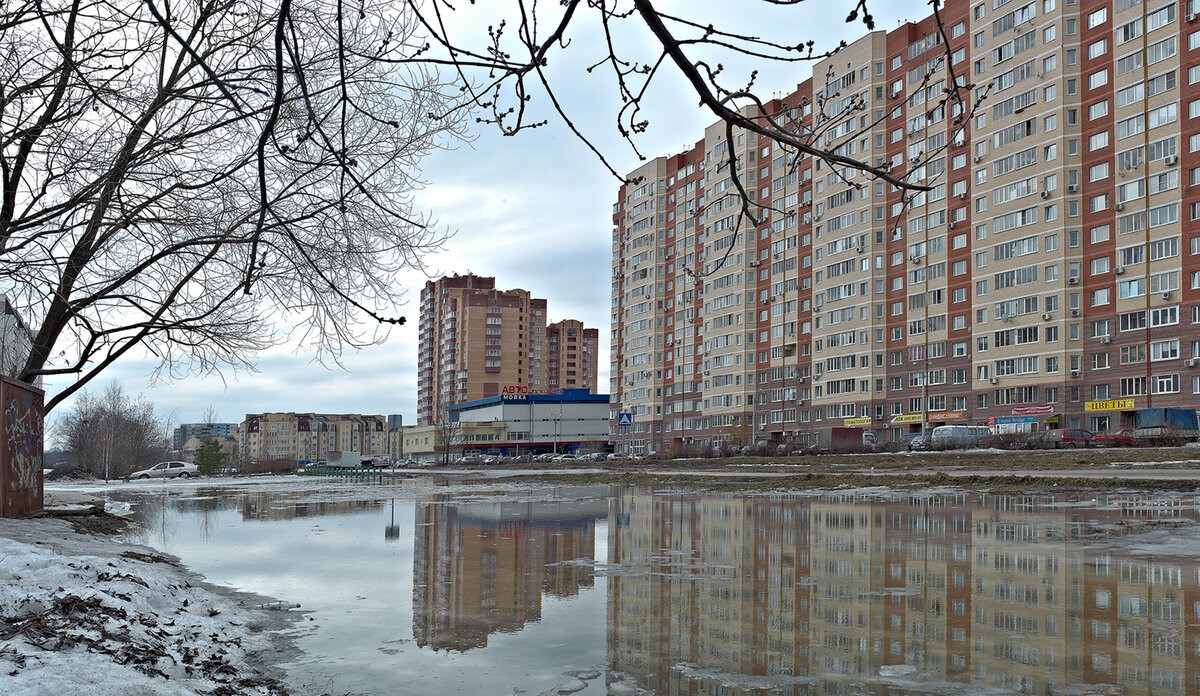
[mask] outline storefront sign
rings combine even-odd
[[[912,414],[903,414],[895,416],[891,419],[891,424],[898,424],[921,423],[923,420],[923,414],[917,413]]]
[[[1012,415],[1043,415],[1055,413],[1055,406],[1050,404],[1037,405],[1015,406],[1011,409]]]
[[[560,388],[551,389],[537,388],[531,388],[525,385],[506,385],[501,388],[500,393],[502,400],[517,399],[538,395],[561,395],[564,391]]]
[[[1037,423],[1039,419],[1035,416],[1012,416],[1010,417],[989,417],[988,421],[990,426],[1006,425],[1024,423]]]
[[[1135,407],[1135,399],[1111,399],[1109,400],[1093,401],[1085,402],[1084,408],[1085,412],[1106,411],[1114,411],[1133,410]]]
[[[843,419],[843,426],[869,426],[872,421],[870,417],[859,417],[855,418],[847,418]]]
[[[952,411],[946,411],[942,412],[930,412],[927,419],[931,422],[940,422],[956,420],[963,420],[965,416],[964,412]]]

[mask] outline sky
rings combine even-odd
[[[417,206],[432,213],[439,227],[453,234],[444,251],[425,260],[434,278],[455,273],[494,276],[499,289],[522,288],[547,301],[549,322],[571,317],[599,330],[602,348],[597,380],[600,392],[608,392],[609,322],[612,208],[620,183],[597,157],[558,120],[551,117],[549,125],[506,138],[487,125],[473,128],[474,140],[431,155],[423,165],[427,187],[416,195]],[[111,382],[152,402],[168,426],[201,421],[210,408],[220,422],[240,422],[249,413],[281,411],[402,415],[404,424],[415,424],[420,290],[428,278],[416,272],[397,278],[408,293],[405,325],[394,328],[384,344],[360,350],[347,349],[339,366],[326,367],[293,346],[276,347],[257,356],[255,373],[227,373],[167,382],[150,380],[156,362],[131,358],[114,364],[85,389],[98,394]],[[585,70],[600,57],[600,35],[592,21],[573,34],[548,69],[563,107],[621,174],[640,166],[638,154],[621,140],[613,124],[621,102],[606,75]],[[845,23],[852,0],[810,0],[797,8],[703,0],[667,0],[655,4],[665,11],[687,12],[723,28],[793,42],[812,39],[829,48],[839,39],[851,41],[866,33],[861,22]],[[643,106],[650,128],[637,138],[638,150],[649,158],[689,150],[715,118],[698,107],[680,79],[664,74]],[[783,96],[811,74],[810,65],[773,66],[737,64],[722,56],[728,74],[745,74],[758,67],[759,93]],[[930,13],[922,0],[887,0],[870,4],[879,30],[892,30],[904,19],[918,20]],[[645,37],[632,33],[616,37],[634,50],[645,46]],[[485,25],[491,19],[475,16],[469,29]],[[547,100],[537,95],[532,108],[543,108]],[[69,399],[49,419],[72,408]]]

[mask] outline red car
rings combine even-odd
[[[1121,429],[1119,430],[1093,435],[1092,442],[1093,446],[1102,447],[1133,447],[1136,443],[1132,429]]]

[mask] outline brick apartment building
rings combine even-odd
[[[599,330],[585,328],[581,322],[569,319],[547,324],[547,300],[532,297],[526,289],[497,290],[494,278],[468,274],[450,276],[427,282],[422,291],[418,364],[418,425],[427,426],[437,423],[450,406],[506,393],[546,393],[569,388],[596,391]]]
[[[950,0],[941,11],[942,27],[932,17],[866,35],[813,66],[812,76],[766,109],[820,147],[872,164],[929,190],[905,190],[795,152],[740,128],[727,143],[724,124],[711,125],[691,150],[650,160],[631,173],[613,208],[612,408],[636,415],[628,436],[633,449],[664,451],[706,441],[787,442],[834,425],[864,425],[888,442],[937,424],[976,423],[1014,430],[1071,427],[1101,431],[1127,423],[1135,408],[1196,406],[1200,383],[1200,163],[1200,26],[1196,1]],[[771,207],[754,222],[740,217],[728,166],[732,156],[754,202]]]

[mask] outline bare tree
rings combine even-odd
[[[431,49],[420,59],[449,67],[459,75],[481,122],[493,124],[508,136],[545,125],[549,117],[559,119],[596,154],[615,177],[623,178],[597,137],[580,126],[575,114],[596,109],[594,100],[578,106],[562,96],[580,75],[552,70],[568,51],[583,53],[588,73],[608,72],[621,106],[611,116],[615,130],[640,159],[639,138],[652,126],[642,106],[680,77],[701,106],[724,124],[725,160],[714,165],[729,177],[729,194],[710,197],[705,206],[740,204],[735,228],[760,221],[773,211],[770,201],[756,199],[747,173],[755,168],[740,161],[733,143],[737,134],[754,133],[776,143],[796,170],[803,154],[825,161],[834,175],[858,190],[867,184],[850,179],[856,171],[910,192],[897,219],[932,185],[932,174],[911,163],[903,170],[843,153],[836,145],[861,137],[887,119],[891,109],[869,110],[863,98],[838,84],[836,74],[814,76],[814,103],[790,104],[767,94],[771,88],[758,85],[760,68],[810,64],[836,54],[846,44],[825,42],[796,15],[806,0],[760,0],[737,3],[739,14],[752,17],[771,11],[779,19],[773,36],[749,35],[714,21],[708,3],[669,3],[652,0],[563,0],[557,3],[518,3],[492,7],[488,22],[471,21],[484,11],[477,5],[440,0],[405,0],[408,8],[432,38]],[[923,102],[928,114],[951,113],[953,133],[937,150],[921,153],[922,164],[963,139],[966,125],[989,91],[971,84],[965,64],[955,66],[941,12],[942,0],[930,0],[935,26],[924,74],[902,94],[889,95],[896,106],[917,90],[931,93]],[[820,8],[873,31],[876,23],[866,0],[821,0]],[[572,37],[595,34],[601,39],[580,44]],[[728,68],[729,62],[750,66],[742,72]],[[723,257],[712,264],[711,274],[724,265]]]
[[[99,397],[85,391],[80,392],[71,408],[57,420],[54,435],[71,454],[76,468],[106,480],[126,476],[132,471],[147,467],[165,458],[169,448],[168,431],[155,415],[153,405],[140,396],[131,397],[117,383],[110,383]]]
[[[290,338],[336,362],[343,346],[375,343],[404,318],[394,315],[405,294],[393,285],[393,276],[445,241],[413,207],[419,160],[446,138],[460,135],[461,114],[453,108],[447,84],[418,64],[401,60],[420,53],[411,19],[380,0],[366,0],[348,8],[338,0],[272,4],[214,2],[159,5],[152,0],[13,0],[0,10],[0,291],[9,295],[38,329],[20,378],[71,374],[77,378],[47,401],[48,411],[117,359],[139,346],[161,359],[160,376],[248,367],[256,351]],[[298,337],[282,327],[301,326]]]
[[[452,419],[449,415],[445,415],[435,426],[435,457],[444,465],[450,464],[455,457],[455,448],[458,447],[458,455],[462,454],[463,432],[462,423],[456,419]]]

